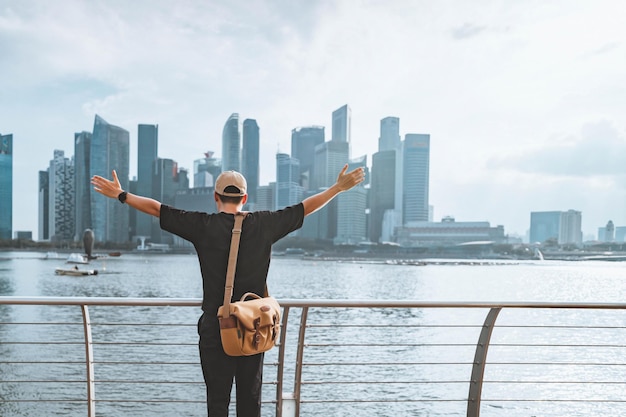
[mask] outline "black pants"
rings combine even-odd
[[[219,330],[219,324],[217,318],[203,314],[198,323],[198,332],[200,337],[199,346],[202,369],[206,386],[208,417],[227,417],[233,380],[234,378],[236,385],[236,408],[238,417],[260,417],[263,363],[264,355],[260,354],[249,356],[234,357],[226,355],[222,348]]]

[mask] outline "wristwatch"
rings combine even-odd
[[[122,191],[117,197],[119,201],[123,204],[126,202],[127,194],[127,192],[126,191]]]

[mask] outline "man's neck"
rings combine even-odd
[[[231,214],[235,214],[241,211],[243,205],[218,203],[218,212],[221,212]]]

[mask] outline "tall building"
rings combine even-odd
[[[312,185],[313,189],[328,187],[332,185],[336,180],[338,174],[345,164],[349,162],[349,147],[347,142],[339,142],[327,141],[315,147],[314,164],[314,176]]]
[[[13,134],[3,135],[0,134],[0,239],[12,239],[12,224],[13,178]]]
[[[300,173],[299,184],[306,190],[311,189],[314,172],[315,147],[325,142],[325,134],[324,127],[320,126],[310,126],[306,127],[299,127],[292,130],[291,137],[291,156],[300,161]]]
[[[541,243],[551,240],[559,244],[573,244],[580,245],[582,242],[582,232],[581,228],[582,220],[582,215],[580,211],[572,210],[566,212],[558,211],[536,212],[531,212],[530,237],[530,243]]]
[[[214,187],[195,187],[187,189],[182,189],[176,192],[174,206],[177,208],[188,211],[198,211],[208,213],[216,213],[217,211],[216,205],[214,199]]]
[[[562,213],[561,218],[559,238],[559,244],[569,244],[582,245],[582,213],[579,211],[573,210],[569,210]]]
[[[256,120],[252,119],[246,119],[243,123],[243,144],[242,151],[241,172],[246,179],[248,188],[248,206],[253,210],[257,199],[257,188],[259,185],[260,166],[259,165],[260,138],[260,132]]]
[[[336,180],[338,174],[345,164],[349,162],[349,143],[337,141],[329,141],[316,146],[315,150],[314,169],[314,178],[312,190],[320,190],[331,186]],[[321,209],[318,214],[321,233],[320,239],[332,239],[336,236],[337,230],[337,200],[334,199]]]
[[[83,233],[86,229],[92,229],[91,218],[91,207],[90,160],[92,133],[84,131],[74,134],[74,164],[75,222],[74,241],[82,241]]]
[[[372,176],[369,200],[370,204],[370,212],[368,226],[368,235],[371,242],[387,242],[392,240],[397,227],[402,226],[403,212],[404,179],[403,164],[403,143],[401,139],[399,127],[400,123],[399,118],[391,116],[381,119],[378,152],[372,156]]]
[[[275,202],[275,195],[276,183],[270,183],[269,185],[259,186],[257,190],[257,197],[256,210],[261,211],[272,211],[276,209]]]
[[[366,172],[366,181],[356,186],[350,190],[342,193],[337,198],[337,233],[334,239],[335,244],[357,244],[367,240],[367,220],[366,216],[367,200],[367,190],[365,186],[369,177],[367,174],[367,157],[363,156],[354,160],[349,163],[348,172],[361,166]]]
[[[186,171],[178,169],[178,163],[170,159],[158,158],[155,165],[156,166],[153,181],[153,197],[164,204],[175,206],[177,193],[180,191],[184,191],[188,190],[188,183]],[[173,235],[162,230],[158,222],[152,222],[153,227],[151,235],[153,243],[164,243],[173,244]]]
[[[224,171],[233,170],[241,172],[240,163],[240,146],[239,115],[233,112],[226,122],[223,129],[222,138],[222,168]]]
[[[326,240],[328,233],[328,227],[327,223],[328,219],[328,211],[326,207],[322,208],[322,209],[308,215],[301,228],[297,232],[297,236],[309,239],[319,240],[318,239]],[[304,190],[303,199],[307,198],[315,194],[320,190],[310,190],[305,192]]]
[[[531,244],[538,243],[543,243],[548,240],[558,240],[560,225],[561,211],[545,211],[543,212],[531,212],[530,225],[530,235],[529,240]]]
[[[429,170],[430,148],[430,135],[426,134],[406,134],[402,152],[403,162],[403,176],[402,180],[403,198],[402,214],[403,216],[403,226],[412,222],[428,221],[429,209]]]
[[[222,164],[220,159],[213,156],[215,152],[211,151],[204,153],[205,157],[200,159],[194,160],[194,169],[193,173],[194,177],[193,186],[195,188],[213,187],[216,179],[222,171]]]
[[[50,239],[49,230],[49,174],[48,169],[44,171],[39,171],[38,182],[38,239],[41,241],[46,241]]]
[[[614,242],[615,240],[615,228],[614,223],[610,219],[604,229],[604,237],[603,241],[606,242]]]
[[[347,104],[332,112],[332,136],[331,140],[334,142],[343,142],[350,143],[351,139],[351,110]]]
[[[73,160],[65,157],[63,150],[55,150],[53,160],[51,160],[48,171],[49,175],[49,228],[50,240],[60,242],[73,241],[75,233],[75,218],[74,165]]]
[[[90,160],[90,177],[96,175],[110,177],[112,170],[116,170],[122,189],[128,189],[129,185],[129,132],[119,127],[110,124],[96,114],[94,124]],[[105,242],[124,243],[129,241],[129,210],[127,204],[120,204],[117,200],[107,198],[92,190],[91,195],[91,211],[92,227],[96,241]]]
[[[370,209],[368,237],[371,242],[380,242],[387,239],[382,239],[383,222],[386,211],[393,211],[395,207],[396,157],[396,150],[382,150],[372,155],[372,165],[370,195]]]
[[[136,186],[138,195],[154,198],[153,189],[153,183],[155,175],[155,170],[158,157],[158,125],[142,124],[138,124],[138,149],[137,172],[137,182]],[[137,211],[135,219],[135,234],[138,236],[151,236],[152,230],[154,226],[153,223],[158,223],[158,219],[144,213]]]
[[[392,150],[396,150],[400,147],[401,143],[401,137],[399,131],[399,118],[395,117],[387,117],[380,120],[380,133],[378,150],[381,151]]]
[[[289,156],[288,154],[278,153],[276,156],[276,170],[277,174],[276,183],[276,208],[281,209],[285,207],[299,203],[302,199],[302,188],[298,182],[300,169],[298,160]]]

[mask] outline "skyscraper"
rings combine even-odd
[[[277,174],[276,183],[276,208],[281,209],[285,207],[299,203],[302,198],[302,187],[299,185],[298,180],[300,169],[298,160],[289,156],[288,154],[278,153],[276,156],[276,170]]]
[[[193,187],[196,188],[209,187],[213,187],[215,181],[221,172],[222,171],[220,159],[213,156],[215,154],[211,151],[204,153],[205,157],[200,159],[194,160],[194,172],[193,170],[194,180]]]
[[[395,209],[396,156],[396,150],[391,149],[389,150],[382,150],[372,155],[372,166],[370,196],[369,239],[373,242],[381,242],[383,220],[386,211]]]
[[[44,171],[39,171],[38,182],[38,240],[48,241],[50,237],[49,232],[49,174],[48,169]]]
[[[563,212],[561,216],[559,239],[559,244],[569,244],[582,245],[582,214],[580,211],[572,210],[568,210],[567,212]]]
[[[338,174],[345,164],[349,162],[349,145],[345,142],[339,142],[327,141],[315,147],[314,156],[314,182],[311,184],[313,189],[328,187],[334,184]]]
[[[320,126],[309,126],[307,127],[299,127],[292,130],[291,137],[291,156],[300,161],[300,168],[299,183],[303,186],[304,190],[308,190],[312,187],[314,171],[315,147],[325,142],[325,136],[324,127]]]
[[[350,143],[351,139],[351,110],[347,104],[332,112],[332,136],[331,140],[335,142],[345,142]]]
[[[257,189],[259,185],[259,158],[260,136],[259,128],[255,119],[246,119],[243,123],[243,136],[242,159],[241,163],[242,173],[247,181],[248,202],[246,202],[252,209],[257,201]]]
[[[604,242],[613,242],[616,240],[615,237],[615,226],[612,220],[609,220],[606,225],[602,229],[601,227],[602,232],[598,234],[603,238],[597,240]]]
[[[84,131],[74,134],[74,164],[75,222],[74,241],[82,241],[84,229],[91,229],[91,204],[90,195],[91,191],[90,176],[90,158],[92,133]]]
[[[545,211],[543,212],[531,212],[530,227],[530,243],[543,243],[547,240],[551,239],[558,241],[561,218],[561,211]]]
[[[258,189],[256,208],[256,210],[262,211],[263,210],[275,210],[275,195],[276,183],[270,183],[269,185],[259,186]]]
[[[399,118],[395,117],[386,117],[381,120],[380,125],[380,133],[378,150],[381,151],[391,150],[395,150],[399,148],[401,144],[401,139],[399,131]]]
[[[12,239],[12,220],[13,172],[13,134],[3,135],[0,134],[0,239]]]
[[[137,172],[137,193],[142,196],[154,198],[153,185],[156,164],[158,157],[158,125],[138,124],[138,149]],[[154,217],[138,211],[136,212],[136,228],[135,233],[139,236],[151,236],[154,221],[159,222]]]
[[[223,171],[233,170],[241,172],[240,163],[240,146],[239,115],[233,112],[226,122],[223,129],[222,138],[222,167]]]
[[[389,233],[383,233],[383,229],[392,230],[397,226],[401,226],[402,212],[402,194],[403,188],[401,183],[402,179],[402,143],[399,130],[399,118],[390,116],[380,120],[380,131],[378,152],[372,156],[372,175],[370,193],[370,211],[368,237],[373,242],[379,242],[389,240]],[[387,223],[384,229],[383,223]]]
[[[316,146],[315,150],[313,190],[318,190],[329,187],[336,181],[337,175],[343,167],[349,160],[349,143],[337,141],[329,141]],[[333,199],[325,207],[320,210],[318,215],[321,232],[320,238],[325,239],[332,239],[336,236],[337,230],[337,199]]]
[[[63,150],[54,150],[54,157],[50,162],[48,173],[49,173],[49,229],[50,239],[59,242],[70,241],[74,239],[75,231],[75,198],[74,185],[75,181],[73,160],[65,157]]]
[[[366,181],[341,194],[337,198],[337,233],[334,242],[337,244],[356,244],[367,240],[367,233],[366,229],[367,223],[366,217],[367,197]],[[365,155],[349,162],[348,172],[361,166],[366,172],[366,180],[370,177],[367,174],[367,158]]]
[[[177,191],[185,191],[189,189],[189,184],[187,171],[182,169],[179,170],[177,162],[171,159],[158,158],[155,165],[155,173],[153,181],[153,194],[154,198],[164,204],[175,206]],[[173,234],[161,230],[158,220],[152,223],[152,231],[151,235],[154,243],[162,243],[173,244]]]
[[[98,175],[110,178],[112,170],[116,170],[122,189],[128,189],[129,185],[129,132],[119,127],[109,124],[97,114],[95,117],[90,158],[90,177]],[[122,243],[129,242],[129,212],[127,204],[121,204],[117,200],[107,198],[92,190],[91,195],[91,214],[93,230],[97,241],[105,242]]]
[[[581,228],[582,220],[582,215],[580,211],[572,210],[566,212],[558,211],[536,212],[531,212],[530,237],[530,243],[543,243],[552,239],[554,243],[563,244],[574,244],[578,245],[582,244],[582,232]]]
[[[403,176],[402,180],[403,196],[403,226],[413,222],[424,221],[428,221],[429,207],[429,166],[430,144],[430,135],[426,134],[406,134],[403,148]]]

